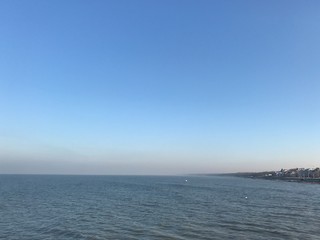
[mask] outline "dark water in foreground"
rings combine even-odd
[[[0,239],[144,239],[301,239],[320,239],[320,185],[261,180],[256,180],[228,177],[149,177],[119,176],[64,176],[0,175]]]

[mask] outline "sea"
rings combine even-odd
[[[0,239],[28,239],[32,240],[43,239],[85,239],[89,240],[116,239],[176,239],[180,240],[189,239],[293,239],[320,239],[320,184],[309,184],[303,183],[218,176],[81,176],[47,175],[0,175]]]

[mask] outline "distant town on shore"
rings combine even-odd
[[[265,179],[276,180],[283,180],[290,181],[303,182],[320,183],[320,168],[318,167],[316,168],[298,168],[286,169],[282,169],[278,171],[274,171],[254,172],[241,172],[237,173],[223,174],[224,175],[228,175],[240,177],[255,178]]]

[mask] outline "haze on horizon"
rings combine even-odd
[[[320,165],[320,44],[320,1],[305,1],[288,0],[278,1],[175,1],[127,1],[19,1],[0,1],[0,173],[79,174],[177,174],[272,170],[294,167],[315,167]]]

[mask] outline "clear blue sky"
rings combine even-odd
[[[273,0],[267,1],[196,1],[152,0],[120,1],[44,1],[2,0],[0,7],[0,173],[61,173],[84,174],[178,174],[200,172],[254,171],[295,167],[314,167],[320,164],[320,1]]]

